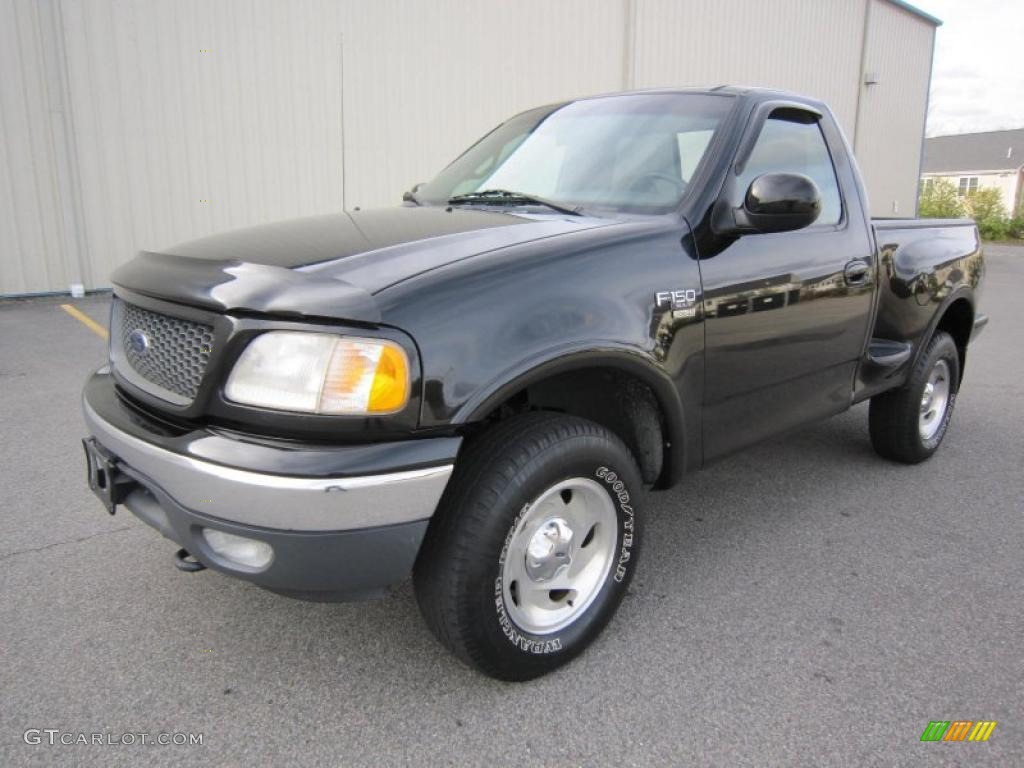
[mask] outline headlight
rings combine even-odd
[[[409,363],[404,350],[394,342],[381,339],[341,337],[328,334],[284,331],[262,333],[249,343],[232,370],[225,389],[225,396],[234,402],[283,410],[328,414],[365,415],[393,413],[402,409],[409,400]]]

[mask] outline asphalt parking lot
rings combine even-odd
[[[491,681],[458,664],[434,641],[422,624],[408,584],[382,602],[312,605],[279,597],[210,571],[190,576],[172,567],[173,545],[125,512],[110,518],[85,486],[78,395],[83,379],[105,358],[102,340],[50,299],[0,302],[0,488],[4,502],[0,578],[0,683],[0,765],[156,765],[205,762],[215,765],[850,765],[1024,765],[1024,405],[1024,248],[991,247],[983,308],[992,321],[972,349],[951,430],[938,456],[918,467],[895,466],[875,457],[868,441],[866,406],[736,457],[649,499],[645,552],[630,594],[610,628],[581,659],[547,678],[518,686]],[[26,745],[27,728],[91,734],[202,732],[203,746]],[[998,720],[988,743],[923,743],[918,740],[930,720]],[[107,299],[98,296],[73,302],[84,313],[105,324]]]

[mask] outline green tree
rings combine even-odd
[[[969,215],[978,220],[987,220],[999,218],[1006,218],[1006,211],[1003,203],[1001,191],[994,187],[979,188],[966,197],[966,207]]]
[[[966,211],[977,223],[981,235],[984,239],[995,240],[1004,239],[1008,236],[1010,221],[1007,215],[1002,199],[1001,191],[997,188],[980,188],[966,197]]]
[[[925,218],[957,218],[965,215],[965,208],[956,188],[952,183],[945,179],[938,178],[926,180],[919,199],[919,216]]]

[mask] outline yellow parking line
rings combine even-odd
[[[108,339],[109,334],[106,328],[99,324],[82,312],[73,306],[68,304],[64,304],[60,307],[73,317],[79,321],[92,331],[105,340]]]

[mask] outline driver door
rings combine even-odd
[[[705,404],[703,421],[705,460],[709,461],[802,424],[843,411],[851,402],[855,372],[869,332],[874,288],[874,258],[859,199],[843,198],[842,189],[856,190],[853,171],[843,152],[837,168],[817,114],[791,109],[774,111],[765,121],[737,185],[745,191],[752,180],[766,172],[800,173],[813,179],[822,195],[822,211],[814,225],[793,232],[744,234],[715,255],[701,259],[706,342]],[[868,270],[848,269],[849,264],[866,263]]]

